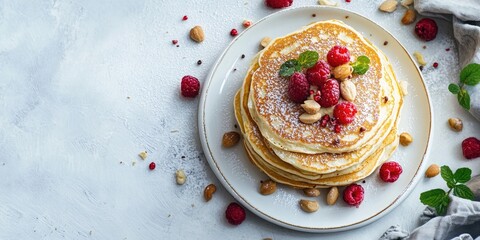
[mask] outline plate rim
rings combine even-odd
[[[337,8],[326,6],[300,6],[279,11],[268,15],[262,18],[243,31],[234,39],[229,44],[222,52],[211,69],[208,74],[201,93],[201,97],[198,106],[198,125],[199,135],[203,151],[211,169],[217,178],[231,195],[244,206],[248,208],[254,214],[267,221],[286,228],[306,232],[339,232],[361,227],[371,223],[377,220],[394,209],[408,197],[420,180],[420,170],[424,168],[425,160],[429,154],[430,150],[430,142],[432,138],[433,121],[434,117],[431,104],[431,100],[429,92],[422,74],[410,53],[407,50],[395,36],[387,30],[367,17],[359,13],[342,8]],[[212,77],[228,51],[242,35],[258,24],[274,16],[282,14],[289,11],[300,11],[307,9],[330,9],[343,11],[348,14],[353,14],[366,20],[378,26],[401,46],[401,48],[407,55],[415,67],[415,69],[420,77],[421,83],[427,99],[428,107],[429,119],[428,136],[426,146],[421,160],[412,178],[403,191],[389,204],[386,207],[369,217],[356,222],[341,226],[331,227],[309,227],[297,225],[280,220],[261,211],[239,194],[223,174],[213,156],[206,133],[205,114],[205,104],[207,97],[208,91],[212,82]]]

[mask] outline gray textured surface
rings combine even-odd
[[[198,99],[186,100],[179,96],[179,79],[186,74],[196,75],[203,81],[218,56],[232,39],[228,32],[234,27],[240,30],[243,19],[257,20],[273,12],[263,6],[262,1],[150,1],[146,0],[90,1],[0,1],[0,103],[2,107],[0,124],[0,239],[260,239],[268,237],[275,239],[368,239],[377,238],[394,222],[407,229],[413,229],[424,207],[417,199],[421,191],[445,185],[440,178],[424,179],[400,206],[380,220],[361,229],[328,235],[305,234],[287,230],[266,222],[249,213],[245,222],[236,228],[226,224],[223,217],[224,208],[232,199],[220,185],[212,201],[204,203],[202,193],[204,186],[211,182],[217,183],[203,156],[196,127]],[[430,64],[423,71],[432,99],[434,114],[432,153],[427,161],[456,167],[469,166],[478,174],[478,160],[466,161],[461,156],[460,141],[469,136],[480,136],[479,124],[470,115],[459,108],[454,97],[447,90],[448,83],[456,81],[458,75],[456,50],[449,24],[439,20],[440,30],[436,41],[422,43],[412,34],[413,26],[402,26],[399,22],[405,9],[401,8],[391,14],[377,12],[380,1],[352,0],[351,4],[341,1],[341,6],[368,16],[394,34],[410,51],[421,51]],[[188,38],[188,30],[196,24],[204,26],[207,40],[201,44],[194,44]],[[464,131],[458,134],[448,130],[447,119],[456,115],[464,120]],[[175,184],[174,173],[177,168],[184,168],[188,176],[187,183],[180,187]],[[317,0],[296,0],[294,6],[315,5]],[[145,162],[136,157],[138,153],[146,149],[150,155]],[[157,162],[157,169],[151,173],[146,166],[151,161]],[[173,47],[171,39],[178,39],[181,47]],[[435,60],[440,64],[438,70],[430,66]],[[182,15],[189,15],[189,21],[181,22]],[[200,58],[203,65],[195,65]]]

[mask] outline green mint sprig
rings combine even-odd
[[[448,86],[448,90],[453,94],[457,94],[457,99],[460,105],[466,110],[470,110],[470,96],[468,92],[464,87],[464,85],[473,86],[480,83],[480,64],[475,63],[471,63],[462,69],[460,73],[460,84],[458,85],[453,83]]]
[[[451,169],[447,166],[441,166],[441,174],[442,178],[446,181],[447,187],[449,188],[448,192],[442,189],[434,189],[421,193],[420,197],[420,201],[424,204],[433,208],[436,210],[437,214],[441,215],[445,214],[447,209],[450,202],[449,194],[453,191],[453,195],[466,199],[473,200],[474,196],[473,192],[464,184],[470,180],[472,171],[468,168],[459,168],[453,173]]]
[[[279,75],[283,77],[289,77],[294,74],[292,73],[299,72],[304,68],[310,68],[314,66],[317,62],[319,58],[319,54],[315,51],[305,51],[299,55],[298,59],[293,59],[289,60],[282,64],[279,71]]]
[[[351,63],[351,65],[353,68],[353,73],[361,75],[365,74],[368,70],[369,68],[370,60],[367,56],[361,55],[363,56],[359,56],[355,62]]]

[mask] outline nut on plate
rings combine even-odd
[[[207,202],[211,200],[213,195],[216,191],[216,186],[213,184],[209,184],[204,190],[204,198]]]
[[[302,210],[308,213],[312,213],[317,211],[319,209],[319,205],[317,201],[312,201],[303,199],[299,201],[300,206]]]
[[[398,3],[397,0],[387,0],[383,2],[379,7],[380,10],[386,12],[391,12],[395,11]]]
[[[303,189],[304,194],[309,197],[318,197],[321,193],[319,189],[315,188],[307,188]]]
[[[409,5],[413,4],[414,0],[401,0],[401,5],[408,8]]]
[[[425,173],[425,176],[429,178],[430,178],[434,177],[438,175],[440,171],[440,167],[436,164],[433,164],[429,166]]]
[[[320,111],[321,106],[320,105],[320,104],[313,100],[306,100],[302,105],[301,103],[302,108],[309,114],[314,114]]]
[[[312,124],[316,122],[320,119],[322,115],[321,112],[316,112],[318,113],[312,114],[304,113],[299,116],[299,120],[303,123],[308,124]]]
[[[148,157],[147,151],[143,151],[138,154],[141,159],[144,160]]]
[[[412,136],[408,133],[406,132],[404,132],[400,134],[400,140],[399,138],[400,143],[402,146],[406,146],[410,145],[413,141],[413,140]]]
[[[201,26],[194,26],[190,31],[190,38],[196,42],[198,42],[199,43],[204,41],[205,37],[204,31],[203,30]]]
[[[339,3],[333,0],[318,0],[318,4],[320,5],[331,6],[337,6],[338,4]]]
[[[426,61],[425,61],[423,56],[420,52],[416,51],[412,54],[416,57],[418,63],[422,66],[425,66],[427,64]]]
[[[335,78],[341,81],[342,81],[352,76],[353,68],[350,64],[347,63],[336,67],[333,70],[333,74]]]
[[[183,185],[186,181],[186,176],[184,171],[182,170],[177,170],[176,173],[176,183],[179,185]]]
[[[449,125],[451,128],[453,130],[458,132],[462,131],[463,127],[463,123],[461,119],[457,118],[449,118],[448,121]]]
[[[335,187],[330,188],[329,192],[328,192],[326,200],[328,205],[334,205],[336,202],[338,198],[339,194],[338,188],[334,186]]]
[[[238,143],[240,139],[240,134],[234,131],[232,131],[224,134],[222,140],[222,145],[227,148],[232,147]]]
[[[264,47],[264,48],[271,42],[271,38],[269,37],[264,37],[260,42],[260,46]]]
[[[402,19],[401,20],[402,24],[407,25],[408,25],[414,22],[416,18],[416,13],[414,9],[410,8],[405,12],[405,13]]]
[[[341,81],[340,86],[341,96],[346,100],[352,102],[355,100],[357,93],[355,84],[351,81],[350,80],[346,80],[342,82]]]
[[[264,180],[266,181],[261,181],[259,192],[263,195],[269,195],[275,192],[276,190],[276,182],[275,182],[271,180]]]

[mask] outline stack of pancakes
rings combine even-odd
[[[331,20],[314,23],[296,32],[274,40],[262,51],[253,60],[241,88],[237,93],[234,100],[235,115],[244,137],[244,146],[251,162],[275,181],[298,188],[326,187],[347,185],[367,177],[380,165],[390,157],[398,145],[397,128],[400,110],[403,101],[401,92],[392,67],[382,52],[364,38],[352,28],[340,21]],[[353,122],[343,126],[341,133],[335,133],[331,127],[321,127],[319,122],[312,124],[301,123],[298,118],[304,111],[300,104],[294,103],[288,97],[288,79],[280,77],[278,73],[281,65],[289,59],[296,59],[300,53],[309,50],[318,51],[321,60],[334,45],[346,46],[353,58],[364,55],[370,59],[370,68],[365,75],[354,75],[350,80],[356,85],[357,95],[354,101],[358,111]],[[322,114],[332,115],[333,108],[321,108]]]

